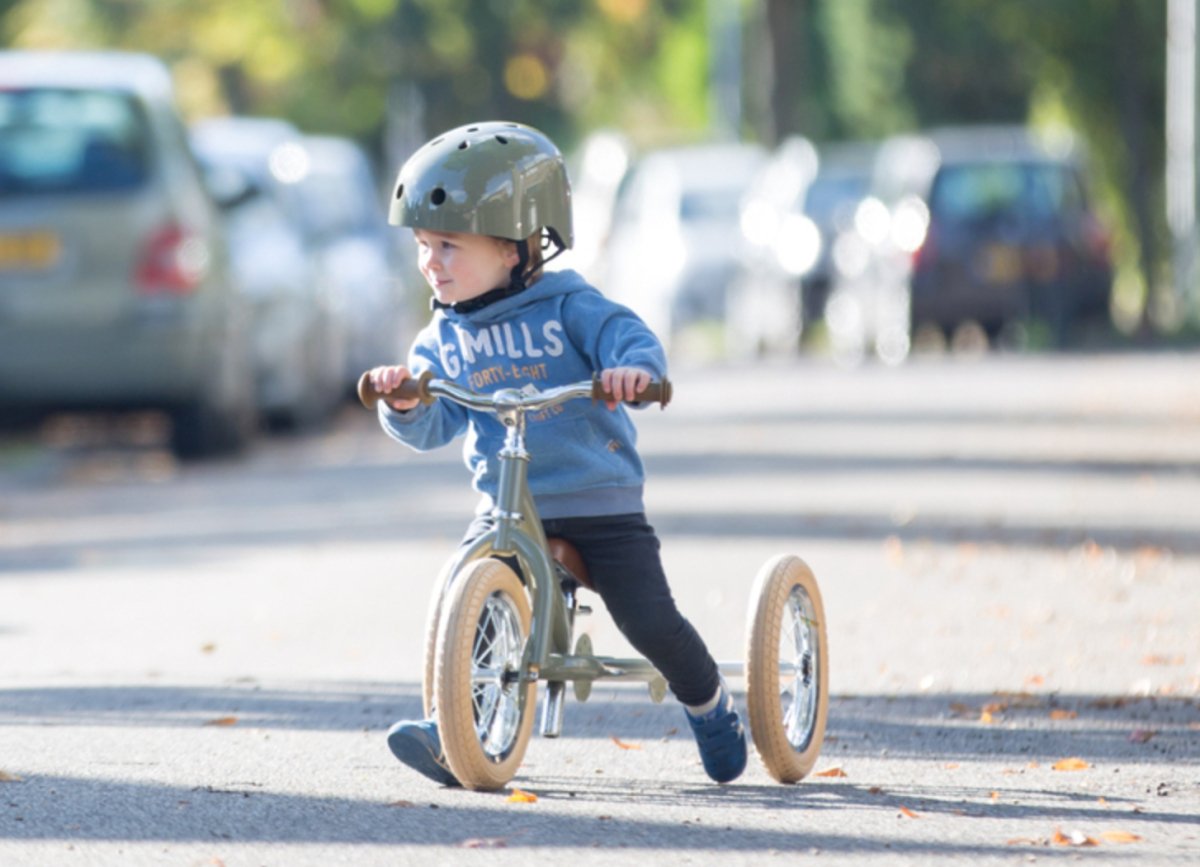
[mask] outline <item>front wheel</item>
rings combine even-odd
[[[827,640],[822,601],[816,580],[808,566],[796,556],[782,555],[767,562],[758,573],[750,606],[746,666],[746,687],[749,722],[754,745],[767,772],[780,783],[795,783],[807,775],[814,766],[824,739],[828,707],[828,667]]]
[[[499,560],[485,559],[472,562],[456,576],[444,602],[437,643],[434,685],[440,736],[448,764],[458,781],[469,790],[495,790],[507,784],[519,769],[532,731],[535,699],[534,682],[522,682],[522,662],[531,624],[531,612],[526,590],[514,571]]]

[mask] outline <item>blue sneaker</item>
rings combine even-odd
[[[428,778],[444,786],[459,786],[459,782],[450,770],[441,746],[436,720],[399,721],[388,730],[387,741],[392,753],[404,764]]]
[[[717,705],[714,709],[698,717],[685,709],[685,714],[694,734],[705,771],[711,779],[718,783],[730,782],[742,774],[747,764],[747,747],[744,729],[727,688],[722,683]]]

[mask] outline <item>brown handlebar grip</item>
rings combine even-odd
[[[671,382],[665,378],[660,381],[651,382],[632,399],[629,403],[659,403],[664,409],[673,397],[673,387]],[[612,395],[604,389],[598,374],[593,377],[593,388],[592,397],[594,401],[608,401],[612,399]]]
[[[432,371],[427,370],[417,378],[411,378],[403,382],[394,390],[385,394],[377,390],[372,383],[369,372],[364,372],[358,381],[357,392],[360,401],[365,408],[374,410],[379,401],[391,398],[408,400],[416,399],[426,404],[433,403],[434,397],[428,392],[427,383],[433,376]]]

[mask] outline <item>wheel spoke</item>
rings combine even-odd
[[[797,750],[805,748],[811,736],[816,717],[817,693],[813,678],[815,649],[812,630],[816,627],[809,608],[809,600],[800,587],[795,587],[786,602],[784,617],[780,632],[779,671],[780,700],[784,727],[789,743]]]
[[[522,630],[511,600],[502,594],[496,593],[489,597],[480,613],[472,654],[472,697],[476,734],[486,753],[494,757],[502,756],[512,745],[520,722],[519,695],[510,674],[519,670],[523,648]]]

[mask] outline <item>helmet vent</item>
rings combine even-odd
[[[463,140],[457,147],[458,150],[466,150],[470,145],[469,141]]]
[[[395,197],[398,200],[402,200],[404,195],[404,184],[398,185],[396,190]]]
[[[503,145],[508,143],[508,138],[500,135],[495,136],[496,141]]]
[[[430,193],[430,201],[435,206],[440,206],[446,201],[446,191],[441,187],[437,187]]]

